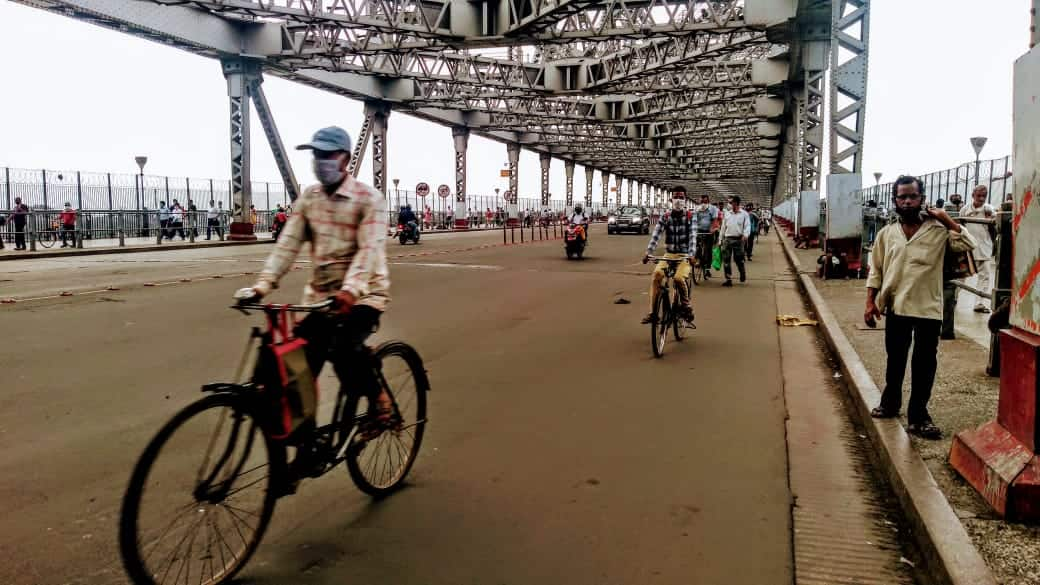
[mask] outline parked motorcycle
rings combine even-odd
[[[414,222],[410,222],[407,224],[399,224],[397,233],[400,244],[403,245],[412,240],[415,244],[419,244],[420,234],[417,226]]]
[[[573,258],[582,259],[586,243],[585,230],[582,225],[571,223],[568,227],[564,234],[565,244],[565,249],[568,260]]]

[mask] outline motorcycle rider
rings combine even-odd
[[[418,231],[418,218],[412,209],[410,205],[406,203],[400,211],[398,217],[398,225],[402,225],[411,229],[413,233]]]
[[[685,187],[678,186],[672,189],[671,212],[663,215],[659,220],[652,235],[642,262],[647,263],[658,244],[663,231],[665,237],[666,251],[665,258],[690,260],[695,256],[697,243],[696,225],[686,210],[687,194]],[[690,292],[686,286],[692,270],[691,262],[680,262],[673,278],[674,284],[679,293],[681,301],[681,314],[684,319],[693,321],[693,313],[690,303]],[[653,306],[654,300],[664,279],[668,263],[662,259],[657,265],[653,273],[650,294],[650,312],[642,319],[642,324],[650,324],[654,319]]]
[[[584,239],[587,245],[589,237],[589,217],[584,213],[582,205],[579,203],[574,206],[574,211],[569,220],[571,224],[582,226],[584,234]]]

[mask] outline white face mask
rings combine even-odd
[[[672,200],[671,206],[673,211],[684,211],[686,208],[686,200],[684,199],[677,198]]]
[[[340,157],[326,159],[319,159],[315,158],[313,161],[313,171],[318,181],[324,186],[334,185],[342,181],[345,177],[345,172],[340,169]]]

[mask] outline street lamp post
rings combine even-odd
[[[976,155],[974,173],[974,181],[972,189],[979,184],[979,176],[980,154],[987,141],[987,137],[970,137],[970,142],[974,150]]]
[[[392,181],[394,185],[395,189],[396,208],[399,213],[400,211],[400,195],[398,186],[400,181],[398,178],[394,178]]]
[[[143,170],[148,160],[148,156],[136,156],[135,161],[139,168],[139,186],[137,196],[137,209],[140,210],[142,206],[144,194],[144,179]]]

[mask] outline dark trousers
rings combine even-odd
[[[332,361],[334,369],[345,391],[375,399],[380,391],[377,375],[379,364],[365,343],[366,339],[377,329],[381,312],[369,306],[357,305],[346,315],[336,315],[324,313],[314,313],[305,318],[295,329],[295,335],[307,340],[308,365],[316,379],[325,362]]]
[[[753,249],[755,241],[757,234],[757,230],[752,230],[751,234],[748,238],[746,245],[746,254],[749,259],[753,257]]]
[[[72,240],[72,244],[74,247],[76,243],[75,230],[75,225],[63,224],[61,230],[61,235],[62,243],[63,247],[67,245],[67,240],[70,236]]]
[[[732,275],[732,267],[731,260],[735,260],[740,276],[745,277],[745,265],[744,248],[742,238],[738,237],[727,237],[723,239],[722,246],[722,258],[726,280],[730,280]]]
[[[948,337],[954,336],[956,307],[958,288],[954,285],[952,281],[944,281],[943,286],[943,314],[941,334]]]
[[[706,270],[711,270],[712,252],[714,244],[714,233],[708,233],[699,233],[697,236],[697,257],[701,265]]]
[[[167,233],[170,240],[172,241],[174,234],[180,235],[179,236],[182,241],[186,238],[185,233],[183,227],[183,222],[171,220],[168,226],[169,228]]]
[[[886,382],[881,401],[881,408],[887,412],[898,413],[902,403],[902,387],[911,345],[913,341],[913,353],[911,361],[911,391],[907,413],[908,422],[912,424],[931,421],[927,409],[937,368],[937,350],[941,324],[939,320],[900,316],[890,313],[886,315],[885,342],[887,356],[886,375]]]
[[[219,219],[215,218],[211,218],[207,220],[206,238],[207,240],[211,239],[211,235],[212,231],[216,231],[219,237],[223,237],[223,231],[220,225]]]
[[[15,237],[16,249],[25,249],[26,245],[25,234],[25,224],[20,224],[20,225],[16,223],[14,227],[15,233]]]

